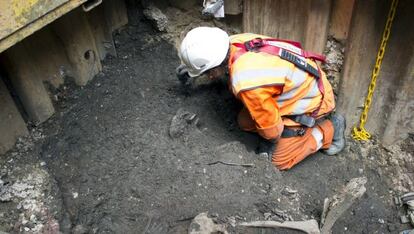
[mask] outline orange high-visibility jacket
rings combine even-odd
[[[263,137],[267,139],[274,139],[278,138],[283,130],[283,126],[298,126],[299,124],[283,116],[307,114],[317,118],[322,116],[332,111],[335,107],[334,95],[330,84],[324,72],[320,71],[320,84],[318,88],[318,81],[315,77],[304,71],[298,68],[292,63],[282,59],[278,56],[263,52],[255,52],[249,51],[243,54],[234,61],[233,60],[236,53],[240,48],[232,44],[235,43],[242,43],[257,38],[270,38],[266,36],[248,33],[230,36],[231,45],[229,63],[230,87],[234,95],[241,100],[249,112],[256,125],[257,132]],[[319,67],[313,59],[306,59],[307,63],[315,68]],[[319,89],[322,83],[324,89]],[[289,44],[286,46],[293,46]]]

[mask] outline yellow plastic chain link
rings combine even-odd
[[[382,36],[382,40],[380,46],[376,59],[375,67],[372,72],[371,81],[368,89],[368,93],[365,100],[363,110],[360,117],[359,126],[355,126],[352,132],[352,136],[355,140],[364,141],[371,139],[371,135],[365,128],[365,124],[367,120],[369,109],[372,101],[372,97],[374,92],[378,75],[381,68],[382,62],[384,55],[388,39],[389,39],[392,24],[396,11],[397,6],[398,4],[398,0],[393,0],[389,11],[387,19],[385,28]]]

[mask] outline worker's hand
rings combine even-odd
[[[182,64],[176,68],[176,75],[179,80],[181,84],[186,85],[188,85],[190,82],[191,78],[188,73],[188,71],[186,65]]]
[[[267,158],[270,162],[272,159],[273,153],[275,149],[276,145],[276,140],[269,140],[262,138],[260,138],[258,149],[258,152],[259,156]]]

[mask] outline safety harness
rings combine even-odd
[[[325,62],[326,56],[303,50],[299,42],[270,38],[268,39],[256,38],[242,43],[232,43],[232,45],[238,47],[239,49],[232,58],[231,63],[233,64],[239,57],[248,52],[262,52],[277,56],[293,64],[298,68],[310,74],[317,80],[318,88],[322,95],[322,99],[323,101],[324,90],[323,83],[321,79],[321,72],[319,66],[315,68],[306,62],[306,59],[311,59],[323,62]],[[304,135],[307,127],[313,127],[316,122],[316,116],[320,109],[320,105],[312,114],[311,116],[303,114],[304,115],[284,116],[302,125],[302,127],[295,129],[285,127],[282,136],[284,138],[300,136]]]

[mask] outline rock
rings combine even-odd
[[[179,109],[176,114],[173,118],[170,126],[169,133],[170,137],[175,138],[177,138],[181,136],[186,132],[192,127],[196,127],[197,123],[198,123],[198,119],[196,114],[186,111],[182,109]]]
[[[335,195],[330,199],[325,199],[323,211],[321,219],[321,234],[327,233],[331,233],[331,230],[335,223],[353,203],[357,201],[357,199],[361,197],[366,191],[365,185],[367,181],[367,177],[361,177],[357,178],[352,178],[349,182],[339,193]]]
[[[286,196],[292,196],[296,194],[297,194],[298,191],[294,189],[288,188],[290,187],[285,187],[282,191],[281,193]]]
[[[75,226],[72,231],[73,234],[84,234],[88,233],[88,229],[86,228],[82,225],[79,224]]]
[[[163,32],[167,30],[166,29],[168,23],[168,19],[166,15],[158,8],[152,4],[150,4],[143,12],[144,16],[152,22],[156,28],[158,30]]]
[[[3,185],[3,183],[0,183],[0,202],[10,202],[13,196],[12,195],[10,187],[11,186]]]
[[[226,234],[228,233],[225,227],[226,226],[221,224],[217,224],[210,218],[208,218],[207,213],[200,213],[194,218],[189,227],[188,232],[190,234],[202,234],[217,233],[222,233]]]
[[[265,219],[266,220],[270,220],[272,215],[270,212],[267,212],[263,214]]]

